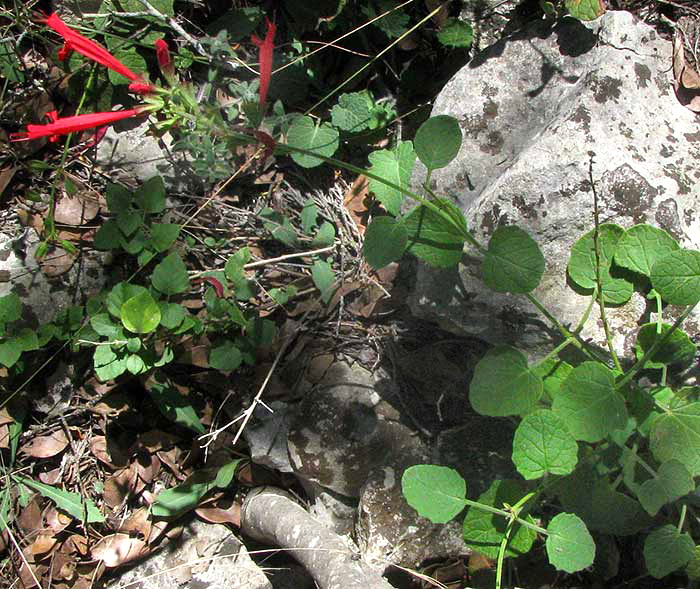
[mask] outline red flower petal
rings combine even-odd
[[[259,103],[262,110],[266,102],[270,83],[273,63],[274,39],[276,32],[276,25],[266,18],[267,28],[267,33],[263,42],[257,36],[253,35],[252,38],[253,43],[259,47],[260,88],[259,96],[260,98]]]
[[[14,134],[16,138],[12,139],[16,141],[20,140],[33,139],[49,136],[53,139],[54,136],[62,135],[74,132],[105,125],[124,119],[140,115],[142,113],[142,109],[138,107],[133,109],[118,111],[102,112],[78,115],[62,118],[54,118],[49,115],[53,122],[43,125],[31,124],[27,126],[27,132]]]

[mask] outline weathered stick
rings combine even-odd
[[[342,538],[318,522],[286,493],[273,487],[261,487],[251,491],[244,501],[241,510],[241,531],[256,540],[282,547],[306,568],[321,589],[394,589],[389,583],[365,563],[357,559]]]

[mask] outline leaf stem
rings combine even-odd
[[[533,530],[544,535],[549,535],[549,533],[546,529],[531,523],[519,517],[515,516],[511,512],[473,501],[465,498],[463,500],[466,506],[472,507],[498,515],[499,515],[507,519],[513,519],[523,526]]]

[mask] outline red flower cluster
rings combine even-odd
[[[154,86],[145,82],[142,77],[135,73],[105,49],[92,40],[88,39],[68,26],[57,14],[53,13],[46,19],[46,24],[62,36],[65,40],[64,46],[59,53],[59,58],[64,61],[72,51],[76,51],[98,63],[107,67],[119,73],[132,81],[128,88],[134,92],[144,94],[152,93],[156,90]],[[28,124],[27,133],[15,133],[10,137],[14,141],[29,140],[49,136],[52,141],[57,141],[61,135],[109,124],[119,120],[139,115],[147,109],[146,105],[127,110],[86,114],[60,118],[55,110],[46,114],[52,122],[45,125]]]
[[[259,39],[256,35],[252,35],[252,42],[259,47],[259,58],[260,80],[259,102],[261,111],[265,106],[271,78],[273,62],[274,40],[276,32],[276,25],[268,19],[266,19],[267,27],[267,32],[264,40]]]

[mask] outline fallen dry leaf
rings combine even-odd
[[[42,500],[37,493],[32,499],[21,511],[17,519],[18,525],[25,535],[34,534],[43,527],[42,523],[41,504]]]
[[[89,196],[79,193],[72,195],[64,195],[57,201],[54,214],[56,223],[75,226],[79,226],[94,219],[97,215],[99,211],[99,203]]]
[[[70,442],[62,428],[48,435],[36,437],[31,440],[29,444],[22,446],[21,451],[29,456],[40,459],[53,457],[60,453],[67,447]]]
[[[77,554],[83,557],[87,555],[88,549],[88,545],[87,540],[85,537],[78,534],[73,534],[67,538],[63,546],[64,550],[71,554]]]
[[[64,249],[57,246],[39,261],[41,270],[46,276],[51,277],[59,276],[69,271],[75,261],[76,255],[68,252]]]
[[[344,204],[354,222],[357,227],[360,234],[364,235],[368,222],[369,213],[368,208],[371,206],[369,198],[369,184],[368,179],[364,176],[360,175],[355,180],[347,191],[343,198]]]
[[[53,485],[58,481],[61,476],[61,467],[56,468],[45,472],[40,472],[38,476],[41,482],[49,485]]]
[[[44,520],[46,524],[54,533],[58,533],[64,530],[73,521],[72,517],[59,511],[54,506],[49,506],[44,515]]]
[[[126,467],[128,460],[126,453],[120,451],[115,443],[111,449],[106,437],[98,435],[92,438],[90,444],[90,449],[92,453],[96,458],[109,467],[115,470]]]
[[[31,546],[32,555],[41,557],[51,551],[57,545],[57,539],[53,533],[44,533],[37,535]]]
[[[689,17],[682,17],[678,21],[673,41],[673,63],[674,87],[677,98],[681,104],[694,112],[700,112],[700,74],[698,70],[699,65],[695,55],[692,50],[686,53],[686,50],[696,46],[700,41],[700,23]]]
[[[57,551],[53,556],[51,571],[52,571],[52,581],[70,581],[75,577],[76,567],[75,560],[69,555],[59,551]],[[55,585],[56,588],[59,585]]]
[[[195,509],[195,513],[204,520],[210,523],[229,523],[240,528],[241,505],[234,501],[229,507],[225,508],[215,506],[209,506],[199,507]]]
[[[132,535],[137,532],[141,538],[145,540],[149,538],[152,528],[152,522],[149,518],[149,509],[146,507],[141,507],[130,514],[121,524],[117,529],[118,532],[126,533]]]
[[[148,551],[146,544],[143,540],[131,537],[127,534],[121,533],[116,533],[104,537],[93,546],[91,553],[94,559],[101,560],[107,568],[113,568],[137,559],[145,555]]]
[[[159,430],[150,430],[150,431],[140,434],[138,440],[138,445],[151,453],[156,453],[170,448],[176,444],[180,439],[178,436]]]
[[[0,427],[0,449],[9,449],[10,445],[10,430],[8,424],[2,424]]]
[[[4,166],[0,171],[0,197],[1,197],[5,189],[13,178],[17,168],[12,166]]]
[[[106,505],[113,509],[119,507],[132,492],[136,475],[136,471],[129,467],[120,470],[106,480],[104,484],[103,497]]]

